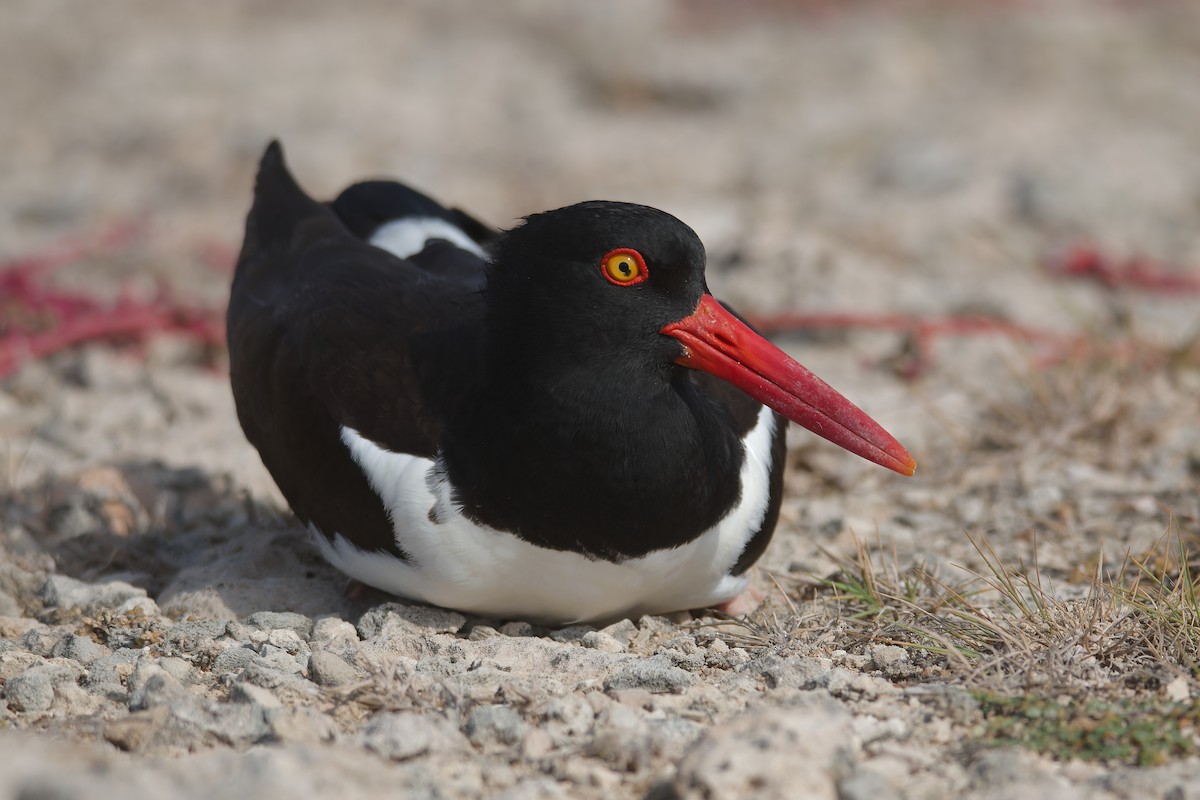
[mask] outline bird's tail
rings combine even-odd
[[[326,206],[310,198],[295,181],[286,164],[282,147],[278,140],[273,140],[266,149],[261,159],[256,181],[253,204],[247,216],[243,244],[239,257],[234,279],[235,284],[262,266],[279,262],[270,256],[281,248],[295,247],[298,230],[303,227],[304,233],[320,235],[327,226],[337,229],[342,229],[338,219]]]

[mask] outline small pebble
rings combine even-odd
[[[591,703],[583,697],[573,694],[552,698],[546,705],[544,716],[547,721],[553,724],[554,729],[567,737],[583,736],[592,730],[596,712]],[[593,693],[599,698],[607,699],[603,694]]]
[[[273,741],[281,743],[294,743],[311,744],[335,740],[338,734],[336,723],[328,716],[311,707],[283,708],[268,711],[266,716]]]
[[[19,641],[20,645],[26,650],[39,656],[50,657],[63,639],[71,635],[67,629],[59,627],[52,627],[44,625],[38,625],[28,631]]]
[[[130,711],[139,711],[162,705],[170,705],[179,700],[190,696],[181,683],[172,675],[156,663],[154,658],[146,656],[139,661],[128,681],[129,700],[128,705]]]
[[[0,616],[0,638],[9,640],[16,639],[20,639],[33,629],[42,626],[36,619],[25,617],[8,617]],[[0,563],[0,567],[5,566]]]
[[[447,754],[464,753],[470,750],[468,742],[458,730],[444,718],[435,714],[425,714],[405,711],[401,712],[381,712],[373,715],[358,737],[361,743],[382,757],[401,762],[429,754]]]
[[[535,760],[545,757],[554,749],[554,740],[548,732],[541,728],[534,728],[526,734],[521,742],[521,757],[526,760]]]
[[[0,654],[0,681],[6,681],[20,674],[33,666],[45,663],[45,658],[18,647],[14,647]]]
[[[596,632],[592,626],[584,625],[576,625],[554,630],[549,633],[549,638],[555,641],[566,643],[576,643],[581,641],[587,634]]]
[[[312,653],[308,665],[308,673],[309,679],[318,685],[328,687],[342,686],[358,682],[364,679],[365,673],[334,654],[319,650]]]
[[[88,670],[86,682],[90,685],[97,684],[122,684],[133,673],[136,664],[142,655],[142,650],[130,648],[120,648],[109,655],[102,656],[91,663]]]
[[[789,688],[805,690],[824,687],[827,683],[829,672],[834,669],[831,659],[805,658],[768,653],[753,660],[744,667],[744,674],[760,677],[767,689]]]
[[[284,707],[278,697],[269,689],[243,682],[235,683],[230,693],[230,702],[239,703],[255,704],[267,709],[278,709]]]
[[[724,723],[711,726],[679,761],[669,797],[775,797],[838,798],[838,785],[850,777],[854,762],[854,740],[850,714],[840,704],[826,700],[795,708],[770,708],[743,713]]]
[[[54,699],[54,690],[51,667],[43,665],[34,667],[8,680],[3,687],[3,695],[9,706],[19,712],[43,711],[49,709]]]
[[[470,714],[465,727],[465,732],[469,740],[478,747],[491,747],[499,745],[511,745],[520,741],[527,731],[529,726],[516,711],[509,707],[498,705],[486,705],[475,708]]]
[[[654,656],[646,659],[635,659],[606,681],[604,688],[608,691],[632,688],[643,688],[655,693],[682,693],[695,682],[696,678],[690,673],[671,664],[669,660],[663,656]]]
[[[649,744],[649,728],[641,713],[625,705],[613,703],[598,714],[594,734],[586,744],[585,752],[617,770],[635,772],[647,766],[651,758],[651,750]]]
[[[668,648],[660,649],[657,654],[668,660],[672,664],[685,670],[697,670],[705,665],[705,654],[697,649],[692,642],[692,652],[686,652],[682,649]]]
[[[226,635],[231,639],[238,642],[243,643],[261,644],[266,642],[269,632],[268,630],[259,627],[236,621],[230,621],[226,627]]]
[[[252,663],[256,657],[256,652],[246,647],[238,647],[234,646],[226,649],[217,656],[212,665],[211,672],[219,674],[240,672]]]
[[[182,684],[191,684],[196,682],[196,671],[191,663],[183,659],[175,657],[161,657],[157,662],[160,667]]]
[[[886,672],[909,660],[909,655],[906,648],[894,645],[874,645],[867,650],[872,668]]]
[[[115,610],[117,614],[127,615],[133,613],[137,613],[146,618],[155,618],[161,616],[161,610],[157,604],[153,599],[146,597],[135,597],[130,598],[119,604]]]
[[[60,684],[72,684],[81,674],[80,668],[61,664],[38,664],[5,682],[3,693],[5,699],[14,710],[28,712],[48,710],[55,701],[55,687]]]
[[[193,652],[203,647],[213,640],[225,636],[229,622],[222,620],[196,620],[176,623],[165,635],[164,640],[172,645],[179,651],[187,653]]]
[[[146,598],[146,590],[121,581],[96,584],[86,583],[64,575],[52,574],[47,579],[40,593],[42,601],[49,607],[59,607],[64,608],[79,607],[87,610],[106,609],[116,609],[127,601]]]
[[[296,673],[304,671],[304,665],[299,662],[297,657],[285,650],[270,644],[262,644],[259,649],[259,658],[257,662],[268,668],[286,673]]]
[[[302,651],[307,652],[308,647],[305,641],[293,629],[272,629],[268,635],[267,643],[288,653],[294,655]]]
[[[884,776],[875,771],[864,769],[860,769],[838,785],[838,800],[892,800],[901,796],[893,789]]]
[[[528,637],[534,635],[534,631],[533,626],[529,623],[521,621],[513,621],[501,625],[498,629],[499,633],[509,637]]]
[[[359,635],[364,641],[380,636],[390,630],[396,633],[427,635],[433,633],[455,633],[466,624],[466,618],[461,614],[450,610],[426,606],[414,606],[395,603],[387,603],[366,612],[360,620],[357,627]]]
[[[276,668],[262,658],[256,658],[243,670],[240,676],[241,679],[270,689],[277,689],[294,684],[299,681],[315,692],[315,688],[301,677],[303,670],[293,659],[288,662],[296,668],[292,670],[283,670]]]
[[[312,633],[315,624],[309,617],[293,612],[280,612],[264,611],[251,614],[245,620],[246,624],[260,628],[266,631],[291,630],[302,640],[307,640]]]
[[[476,625],[471,630],[468,636],[468,641],[481,641],[485,639],[500,637],[502,634],[494,628],[486,625]]]
[[[355,626],[348,622],[336,617],[325,617],[314,621],[309,641],[314,642],[323,642],[344,641],[357,644],[360,640]]]
[[[586,647],[599,650],[603,652],[614,653],[624,652],[627,648],[626,644],[605,632],[592,630],[583,635],[580,641]]]
[[[24,609],[15,597],[5,591],[0,591],[0,617],[21,617],[24,613]]]
[[[638,633],[638,627],[633,621],[626,618],[611,624],[599,631],[602,633],[608,635],[627,646],[631,643],[633,638]]]

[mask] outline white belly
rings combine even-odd
[[[493,617],[556,623],[592,621],[710,606],[735,597],[748,585],[745,577],[729,575],[750,538],[760,529],[768,503],[770,458],[774,427],[773,413],[764,407],[746,441],[746,457],[740,474],[741,498],[728,514],[712,528],[687,544],[615,563],[565,551],[547,549],[467,519],[451,498],[453,490],[445,480],[438,481],[433,460],[386,451],[349,428],[342,427],[342,439],[387,508],[394,527],[397,546],[410,557],[407,562],[387,553],[362,551],[337,532],[330,541],[319,534],[315,537],[326,559],[350,576],[382,590],[432,604]]]

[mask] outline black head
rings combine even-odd
[[[739,476],[744,457],[740,438],[759,417],[757,400],[861,455],[911,473],[911,458],[873,421],[793,360],[753,332],[705,291],[703,246],[694,232],[671,215],[645,206],[608,202],[587,202],[533,216],[498,240],[487,280],[487,376],[445,429],[441,451],[459,500],[469,516],[539,544],[604,556],[631,556],[682,543],[710,528],[729,511],[741,491]],[[706,372],[730,385],[698,378],[689,368]]]
[[[658,333],[667,324],[692,314],[705,290],[703,245],[693,230],[672,215],[650,207],[627,203],[590,201],[527,217],[524,224],[505,233],[498,241],[487,284],[492,347],[503,347],[505,362],[512,368],[525,352],[531,360],[570,354],[572,362],[613,360],[627,365],[636,362],[667,365],[680,354],[679,343]]]

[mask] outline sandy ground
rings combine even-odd
[[[0,683],[0,797],[231,795],[285,788],[298,797],[397,791],[413,796],[604,797],[1200,797],[1196,750],[1153,766],[1066,760],[988,744],[972,682],[928,653],[867,641],[834,622],[804,623],[812,580],[830,575],[863,537],[901,571],[920,563],[948,580],[986,567],[967,537],[985,537],[1004,564],[1036,563],[1055,595],[1079,596],[1093,574],[1172,536],[1200,542],[1200,372],[1184,346],[1198,332],[1197,295],[1057,279],[1046,263],[1082,241],[1119,260],[1139,254],[1194,280],[1200,267],[1200,6],[1181,3],[672,3],[540,4],[244,2],[185,4],[11,0],[0,26],[0,257],[13,258],[135,218],[145,227],[117,249],[95,248],[53,274],[59,285],[108,297],[150,295],[161,280],[196,304],[222,305],[257,157],[270,137],[282,138],[301,183],[321,197],[362,176],[397,175],[502,227],[524,214],[589,198],[633,200],[671,210],[707,242],[711,288],[744,311],[983,316],[1086,342],[1085,351],[994,336],[940,335],[917,379],[907,379],[912,337],[856,328],[780,338],[780,343],[896,433],[922,465],[913,481],[882,472],[804,434],[793,434],[783,522],[754,579],[772,598],[742,627],[676,616],[557,631],[344,595],[345,580],[318,560],[238,429],[219,354],[214,367],[188,341],[165,337],[136,352],[93,346],[27,365],[0,384]],[[1072,663],[1055,673],[1010,672],[997,686],[1055,696],[1119,691],[1197,709],[1197,671],[1164,658],[1132,663]]]

